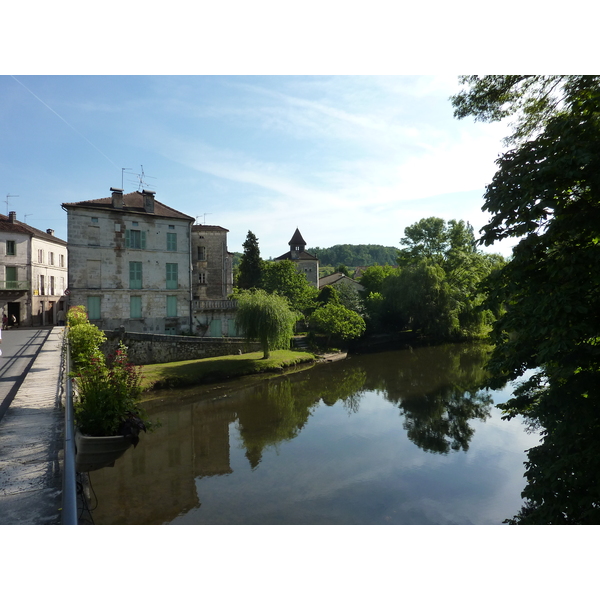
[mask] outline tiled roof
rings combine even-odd
[[[192,231],[194,232],[207,231],[221,231],[228,232],[229,230],[224,228],[220,226],[208,225],[193,225],[192,227]]]
[[[0,214],[0,231],[3,231],[11,233],[19,233],[32,236],[57,243],[66,245],[67,242],[55,236],[26,224],[17,220],[11,223],[8,216]]]
[[[289,242],[289,245],[300,246],[305,246],[306,244],[305,240],[303,239],[301,234],[298,228],[297,228],[292,238]]]
[[[289,259],[287,260],[318,260],[317,257],[305,251],[298,252],[298,259],[293,259],[290,251],[274,259],[276,261]]]
[[[110,197],[72,203],[64,203],[61,205],[67,209],[72,208],[87,208],[111,211],[121,211],[147,214],[144,205],[144,197],[141,192],[137,191],[123,195],[123,208],[114,208],[112,198]],[[161,217],[166,217],[190,220],[194,221],[194,218],[181,212],[171,208],[154,199],[154,210],[153,215]]]
[[[319,288],[323,288],[327,285],[334,285],[343,281],[346,281],[354,287],[358,289],[364,289],[364,286],[358,282],[352,279],[341,273],[337,272],[319,279]]]

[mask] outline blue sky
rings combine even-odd
[[[326,247],[344,243],[398,245],[405,227],[426,216],[469,220],[478,231],[489,216],[481,212],[482,195],[495,170],[494,161],[502,151],[506,125],[454,120],[449,96],[458,90],[458,76],[0,76],[0,120],[3,124],[3,142],[0,147],[0,213],[8,209],[17,211],[17,218],[41,229],[54,228],[56,235],[66,240],[66,216],[60,203],[107,197],[111,186],[121,188],[122,174],[125,192],[138,190],[143,166],[146,188],[157,191],[156,199],[204,222],[229,229],[229,251],[241,251],[248,229],[258,237],[262,258],[275,257],[289,250],[287,244],[297,226],[310,246]],[[510,253],[509,244],[494,250]]]

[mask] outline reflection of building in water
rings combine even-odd
[[[155,524],[166,523],[200,505],[195,484],[195,478],[232,473],[230,462],[229,424],[235,420],[235,411],[222,402],[215,404],[188,404],[152,414],[151,419],[163,424],[152,433],[143,435],[137,448],[131,449],[111,467],[90,473],[93,487],[99,499],[98,506],[93,515],[96,524]]]

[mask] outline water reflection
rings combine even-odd
[[[476,345],[461,345],[366,355],[249,385],[241,383],[222,386],[208,394],[206,388],[165,394],[165,402],[149,411],[164,424],[112,467],[90,474],[99,502],[94,515],[96,523],[169,523],[181,515],[189,515],[193,522],[407,522],[408,517],[398,508],[378,518],[372,510],[373,494],[392,503],[408,493],[402,479],[402,461],[413,469],[433,469],[429,485],[441,490],[440,479],[449,477],[450,471],[439,472],[442,463],[429,463],[418,457],[418,452],[444,456],[469,449],[475,431],[474,422],[484,423],[490,416],[493,402],[489,393],[480,389],[486,375],[483,369],[486,349]],[[362,507],[349,491],[357,481],[366,501]],[[441,522],[442,517],[412,517],[410,522]],[[313,488],[310,502],[304,497],[300,511],[298,497]],[[264,510],[267,503],[274,504],[269,515],[249,516]],[[410,498],[411,511],[421,501]],[[408,488],[413,495],[419,487],[414,483]],[[337,488],[331,496],[324,490]],[[521,501],[516,492],[515,507]]]

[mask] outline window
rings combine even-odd
[[[17,271],[17,267],[10,267],[5,267],[6,289],[18,289]]]
[[[167,251],[176,251],[177,249],[177,234],[175,233],[167,233]]]
[[[38,263],[43,263],[43,251],[42,249],[38,249]]]
[[[49,263],[50,265],[54,265],[54,254],[53,252],[49,252]]]
[[[204,272],[200,272],[202,273],[199,273],[199,283],[202,284],[206,284],[206,275]]]
[[[66,267],[65,266],[65,257],[62,253],[59,257],[59,266],[62,268]]]
[[[129,262],[129,277],[130,289],[142,289],[142,262]]]
[[[95,224],[96,224],[100,221],[98,221],[98,217],[91,217],[91,222]]]
[[[60,287],[58,296],[59,295],[63,295],[65,290],[65,279],[66,278],[62,277],[60,279]]]
[[[126,233],[126,247],[133,249],[146,249],[146,232],[141,230],[127,229],[125,233]]]
[[[206,247],[204,246],[199,246],[198,249],[198,260],[201,261],[206,261]]]
[[[167,300],[166,305],[166,317],[177,317],[177,296],[167,296],[166,299]]]
[[[15,256],[16,254],[16,242],[13,240],[7,240],[6,243],[6,255],[11,256]]]
[[[101,318],[101,309],[100,311],[101,303],[101,296],[88,296],[87,298],[88,320],[97,320]]]
[[[177,263],[166,263],[166,289],[178,289],[178,267]]]
[[[49,295],[54,296],[55,294],[55,278],[54,276],[50,276],[50,288]]]
[[[39,290],[40,295],[45,295],[46,292],[45,287],[45,277],[44,275],[40,275],[40,279]]]
[[[137,319],[142,318],[142,300],[141,296],[130,296],[130,319]]]

